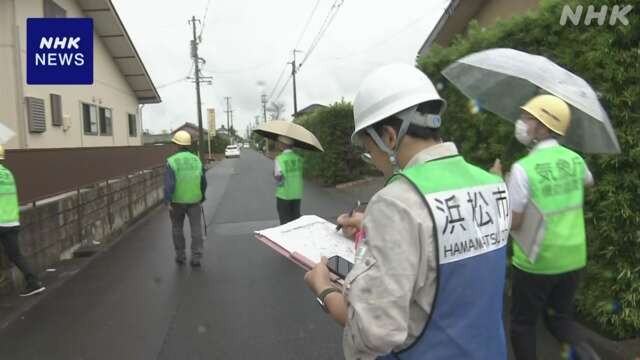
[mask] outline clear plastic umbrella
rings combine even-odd
[[[451,82],[464,94],[478,103],[480,107],[488,110],[510,121],[514,122],[521,116],[521,107],[531,98],[542,93],[550,93],[564,100],[571,106],[572,120],[566,135],[561,139],[562,143],[574,149],[588,153],[620,153],[620,146],[608,116],[599,101],[597,94],[586,81],[544,57],[506,48],[497,48],[474,53],[464,57],[449,65],[442,73]]]
[[[1,123],[0,124],[0,145],[5,143],[9,141],[15,134],[13,131]]]
[[[300,125],[287,121],[279,120],[274,120],[263,124],[254,130],[254,132],[262,136],[273,140],[277,140],[278,136],[284,136],[294,140],[294,146],[300,148],[313,151],[324,151],[323,147],[313,133],[312,133]]]

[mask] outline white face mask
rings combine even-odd
[[[522,120],[518,119],[515,124],[515,138],[521,143],[526,146],[528,146],[532,143],[533,139],[528,133],[528,127],[526,123]]]

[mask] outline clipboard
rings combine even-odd
[[[257,240],[268,246],[281,255],[287,258],[305,270],[309,270],[319,262],[322,256],[329,257],[336,255],[340,256],[353,263],[355,262],[355,245],[353,241],[341,235],[341,233],[335,230],[335,224],[314,215],[307,215],[289,223],[273,228],[256,231],[254,235]],[[341,279],[331,273],[331,281],[338,283],[342,283]]]
[[[511,233],[513,237],[521,249],[532,263],[535,263],[544,239],[546,225],[546,221],[544,215],[538,207],[533,201],[529,201],[526,206],[523,215],[524,216],[522,224],[518,230],[512,230]]]

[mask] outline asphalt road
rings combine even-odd
[[[252,231],[278,225],[272,175],[272,161],[253,151],[243,151],[241,159],[229,159],[215,164],[207,173],[209,187],[205,204],[205,213],[209,229],[202,268],[179,267],[174,263],[170,221],[166,209],[158,208],[133,227],[106,251],[89,259],[79,259],[57,264],[57,278],[43,295],[26,299],[0,297],[0,360],[129,360],[160,359],[164,360],[233,359],[342,359],[340,327],[322,312],[304,283],[302,270],[253,238]],[[315,214],[331,219],[350,208],[355,200],[346,193],[306,183],[302,214]],[[538,357],[551,360],[561,359],[558,344],[541,325],[538,334]],[[16,302],[28,310],[23,313],[14,310]],[[363,200],[373,189],[366,189],[365,194],[356,194]],[[508,305],[504,314],[508,319]]]
[[[240,159],[225,160],[215,165],[207,174],[209,184],[205,212],[209,229],[202,269],[175,265],[168,212],[160,207],[131,229],[115,244],[59,286],[46,292],[26,313],[0,330],[0,359],[65,359],[189,359],[341,359],[341,328],[323,313],[303,281],[303,271],[253,238],[253,230],[277,225],[271,161],[259,154],[245,150]],[[302,212],[331,218],[351,206],[352,201],[334,191],[307,184]]]

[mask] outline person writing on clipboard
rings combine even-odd
[[[502,304],[506,265],[506,248],[510,218],[506,186],[501,178],[469,164],[459,155],[455,144],[441,141],[439,129],[446,104],[428,78],[415,67],[393,63],[376,70],[363,81],[354,103],[355,130],[351,141],[365,148],[375,164],[389,179],[385,187],[372,197],[364,214],[339,217],[346,235],[358,227],[364,235],[357,246],[354,266],[345,279],[343,289],[335,289],[330,281],[325,258],[305,275],[305,279],[325,310],[343,326],[343,350],[346,359],[449,359],[507,360],[506,343],[502,320]]]
[[[584,348],[588,348],[573,330],[572,314],[574,296],[578,285],[580,269],[586,266],[586,243],[583,207],[584,187],[593,185],[593,177],[581,156],[559,144],[558,139],[564,136],[570,124],[570,108],[563,100],[552,95],[540,95],[531,99],[523,106],[521,119],[516,122],[515,136],[518,141],[531,149],[529,154],[512,166],[508,182],[513,217],[511,230],[519,230],[524,220],[526,205],[534,205],[545,218],[544,235],[532,262],[532,254],[527,254],[518,242],[519,238],[517,232],[511,235],[517,240],[513,242],[512,275],[511,341],[517,360],[537,359],[536,348],[536,323],[542,312],[551,333],[559,340]],[[501,173],[498,160],[492,171]]]

